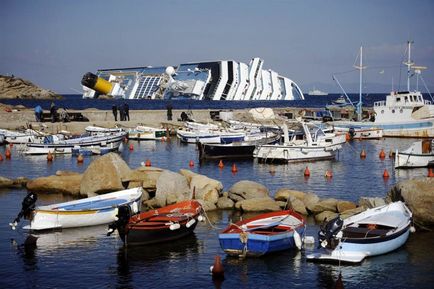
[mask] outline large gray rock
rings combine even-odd
[[[26,186],[29,191],[37,193],[59,193],[73,195],[82,195],[88,197],[88,194],[81,194],[80,187],[81,182],[82,178],[82,175],[68,175],[66,176],[55,176],[43,177],[28,181]]]
[[[176,203],[185,200],[192,199],[192,192],[189,187],[186,178],[182,175],[174,172],[168,171],[163,171],[157,181],[156,186],[156,193],[155,198],[159,206],[163,207],[167,205]]]
[[[338,200],[336,199],[330,198],[319,201],[318,203],[309,206],[308,208],[313,214],[317,214],[321,212],[326,211],[336,212],[336,207]]]
[[[286,188],[281,188],[275,193],[274,198],[277,201],[285,201],[291,196],[295,197],[300,200],[303,200],[306,194],[306,193],[301,191],[293,190]]]
[[[48,99],[61,98],[61,96],[49,90],[41,88],[35,85],[29,81],[16,77],[8,76],[4,76],[0,75],[0,89],[2,98],[16,98],[31,99],[35,98],[40,99]]]
[[[337,217],[338,214],[336,212],[328,211],[324,211],[320,213],[316,215],[315,214],[315,219],[317,223],[327,222],[336,217]]]
[[[219,209],[232,209],[234,206],[234,202],[230,199],[227,197],[223,196],[218,199],[217,204],[216,204]]]
[[[125,189],[121,179],[127,178],[131,174],[131,170],[123,159],[117,153],[110,153],[96,159],[92,162],[90,164],[83,175],[82,182],[80,188],[80,193],[83,195],[91,195],[107,193]]]
[[[236,183],[228,190],[229,198],[236,202],[249,199],[258,198],[262,198],[269,197],[269,192],[267,188],[263,185],[256,182],[251,181],[247,180],[243,180]]]
[[[386,203],[384,199],[383,198],[375,197],[361,197],[359,200],[359,205],[360,207],[369,208],[373,208],[385,205]]]
[[[131,171],[129,175],[122,178],[123,183],[129,182],[128,188],[133,187],[142,186],[145,190],[156,191],[156,185],[157,181],[161,174],[164,170],[159,168],[153,167],[140,167],[137,169]]]
[[[341,213],[348,210],[355,209],[357,207],[355,203],[348,201],[339,200],[336,205],[337,212]]]
[[[316,194],[312,193],[308,192],[310,193],[306,193],[303,200],[305,206],[309,211],[309,208],[315,206],[320,200],[320,199]]]
[[[290,196],[289,199],[289,208],[290,208],[296,212],[301,214],[304,215],[308,215],[308,213],[305,206],[303,201],[298,198],[294,196]]]
[[[0,176],[0,188],[4,188],[11,187],[13,184],[13,180],[9,179],[5,177]]]
[[[236,208],[246,212],[267,211],[279,211],[281,210],[279,204],[271,198],[269,197],[265,197],[261,198],[256,198],[238,201],[235,205]]]
[[[396,201],[403,200],[412,212],[415,223],[423,227],[430,227],[434,226],[434,178],[421,178],[408,180],[400,182],[393,187],[389,192],[387,198],[390,201]]]
[[[180,174],[185,176],[189,184],[190,190],[195,192],[195,199],[203,200],[210,203],[216,204],[223,187],[222,182],[215,180],[203,175],[197,174],[187,170],[180,170]]]

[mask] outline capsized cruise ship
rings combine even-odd
[[[141,67],[110,69],[100,69],[94,74],[89,72],[84,75],[81,82],[84,90],[83,98],[97,98],[101,95],[109,95],[115,98],[134,99],[178,99],[215,100],[303,100],[304,96],[298,85],[290,79],[280,75],[276,71],[263,69],[263,60],[259,58],[254,58],[247,64],[231,60],[185,63],[177,66],[157,67]]]

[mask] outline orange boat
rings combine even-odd
[[[121,238],[126,246],[145,245],[169,241],[181,238],[190,234],[193,232],[198,222],[202,217],[203,210],[201,204],[195,200],[188,200],[158,209],[145,212],[132,216],[131,215],[128,207],[119,207],[118,220],[109,226],[109,235],[117,229]]]

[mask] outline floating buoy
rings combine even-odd
[[[271,165],[270,168],[269,173],[272,175],[276,174],[275,173],[275,169],[273,165]]]
[[[293,232],[293,236],[294,242],[297,248],[300,250],[302,249],[302,240],[300,235],[295,229]]]
[[[0,156],[0,161],[3,161],[3,157],[1,153]]]
[[[8,147],[5,151],[5,157],[6,159],[10,159],[11,157],[11,152],[9,148]]]
[[[390,176],[386,168],[383,173],[383,178],[389,178]]]
[[[384,149],[381,149],[380,154],[379,152],[379,157],[380,159],[384,159],[385,158],[385,154]]]
[[[238,170],[236,165],[235,162],[232,166],[231,172],[234,173],[238,172]]]
[[[129,149],[131,151],[135,150],[134,149],[134,145],[132,144],[130,144]]]
[[[428,170],[428,174],[427,177],[434,177],[434,173],[433,168],[429,168]]]
[[[194,162],[195,161],[191,160],[189,162],[189,167],[194,167]]]
[[[333,174],[331,170],[327,170],[325,173],[325,177],[328,178],[332,178],[333,176]]]
[[[362,159],[366,158],[366,152],[363,148],[360,154],[360,158]]]
[[[77,163],[83,163],[84,159],[83,155],[81,154],[80,153],[77,157]]]
[[[53,156],[50,150],[47,155],[47,162],[52,162],[53,160]]]
[[[210,271],[213,279],[224,279],[224,270],[223,266],[221,262],[221,257],[219,256],[215,256],[215,258],[213,266],[210,267]]]
[[[350,133],[346,133],[345,136],[347,142],[351,140],[351,137]]]
[[[151,167],[152,165],[150,160],[148,158],[145,163],[146,168],[147,167]]]
[[[220,160],[218,166],[221,170],[224,166],[223,162],[224,161]]]
[[[304,175],[305,177],[309,177],[310,175],[310,171],[308,167],[306,166],[305,170],[304,171]]]

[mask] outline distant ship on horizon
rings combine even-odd
[[[314,89],[308,92],[309,95],[316,96],[323,96],[328,95],[328,93],[314,88]]]
[[[118,68],[108,69],[100,69],[94,74],[89,72],[84,75],[81,82],[84,90],[83,98],[97,98],[101,95],[109,95],[114,98],[133,99],[185,99],[210,100],[304,100],[304,96],[298,85],[290,79],[281,75],[270,69],[263,69],[263,60],[257,57],[251,59],[250,64],[228,60],[186,63],[175,66]]]

